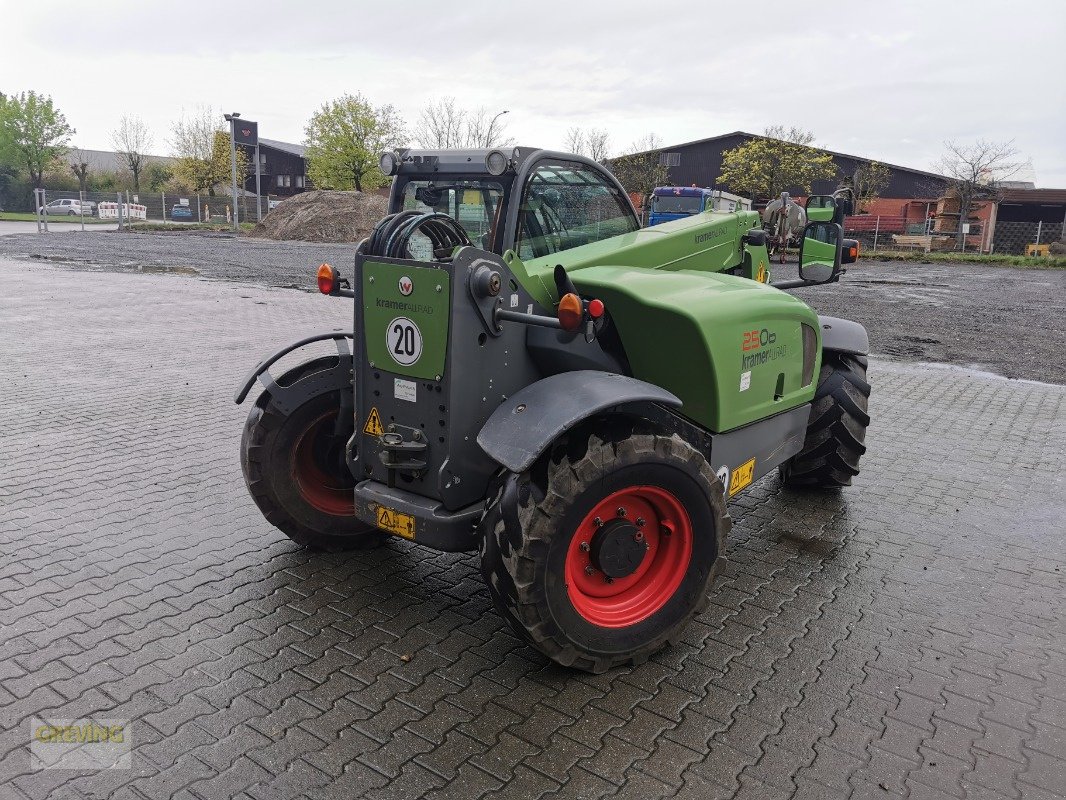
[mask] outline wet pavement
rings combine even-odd
[[[821,313],[855,319],[868,328],[874,353],[908,361],[933,361],[980,368],[1008,377],[1066,384],[1066,361],[1060,352],[1066,337],[1066,270],[1023,269],[965,264],[935,265],[913,263],[864,261],[850,267],[840,283],[793,291]],[[325,260],[350,276],[355,246],[350,244],[323,244],[252,239],[228,233],[90,233],[0,236],[0,256],[88,268],[142,272],[176,271],[210,278],[313,290],[316,267]],[[774,279],[795,278],[795,264],[774,267]]]
[[[244,489],[237,456],[244,409],[230,401],[235,383],[262,354],[305,333],[349,323],[348,303],[291,291],[185,277],[41,268],[0,261],[0,431],[0,798],[511,798],[1062,797],[1066,781],[1066,486],[1066,388],[947,368],[873,359],[869,450],[854,488],[813,496],[783,490],[771,476],[730,504],[735,524],[712,602],[679,643],[640,667],[592,676],[555,667],[517,640],[493,611],[473,554],[438,554],[397,539],[370,553],[316,555],[300,550],[263,520]],[[77,772],[31,769],[29,747],[32,717],[130,719],[132,768]]]

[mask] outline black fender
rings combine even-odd
[[[354,338],[353,333],[331,332],[307,337],[280,349],[258,363],[250,372],[238,388],[234,396],[234,402],[238,405],[242,403],[257,380],[261,381],[265,389],[270,392],[274,403],[282,413],[290,413],[308,399],[330,390],[352,386],[353,376],[353,357],[347,341]],[[278,384],[268,371],[271,366],[284,356],[308,344],[326,340],[334,340],[338,351],[338,364],[331,370],[317,373],[284,387]]]
[[[670,407],[681,407],[681,400],[661,387],[624,375],[594,370],[579,370],[549,376],[525,387],[502,403],[491,415],[477,436],[477,442],[490,457],[512,472],[521,472],[529,468],[561,434],[588,418],[601,412],[619,410],[630,404],[651,402]]]
[[[821,328],[823,350],[830,350],[864,356],[869,354],[869,338],[866,329],[860,324],[851,320],[819,315],[819,321]]]

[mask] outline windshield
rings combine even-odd
[[[418,210],[448,214],[462,226],[473,244],[483,249],[494,249],[491,232],[500,215],[501,202],[504,195],[504,185],[495,180],[474,178],[468,179],[443,178],[436,181],[408,181],[403,192],[403,210]],[[413,257],[420,258],[419,252],[423,245],[433,253],[428,238],[424,237],[425,242],[416,241],[421,234],[417,234],[411,242],[411,253]]]
[[[692,214],[699,213],[702,209],[703,197],[670,195],[668,196],[654,196],[652,200],[652,211],[659,213],[677,213]]]

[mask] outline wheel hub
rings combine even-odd
[[[590,545],[590,559],[593,567],[612,579],[624,578],[634,573],[639,567],[648,551],[649,546],[642,532],[633,524],[624,520],[612,520],[596,531]]]

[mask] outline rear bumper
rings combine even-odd
[[[449,511],[438,501],[367,479],[355,487],[355,514],[361,521],[433,549],[451,552],[475,550],[477,546],[476,527],[485,508],[482,501],[456,511]]]

